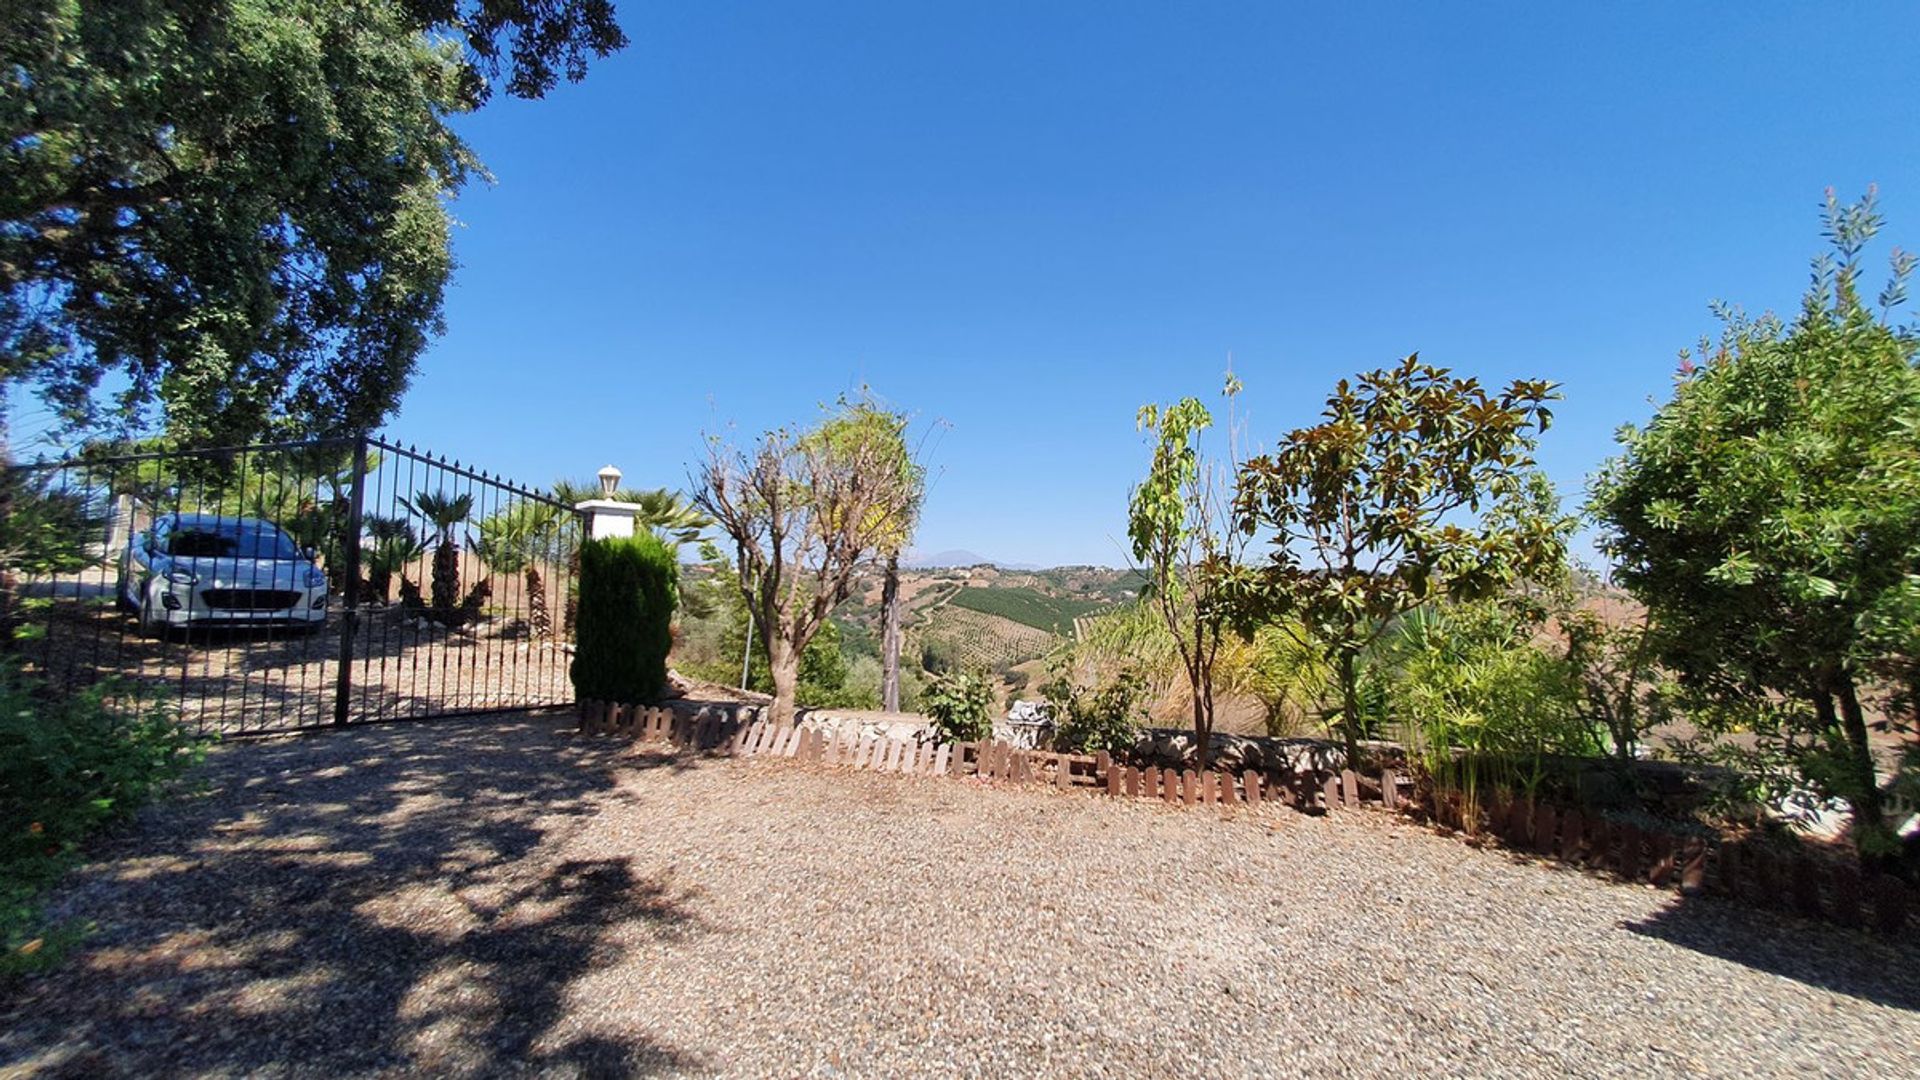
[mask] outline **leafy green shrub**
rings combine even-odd
[[[575,625],[576,653],[570,672],[579,699],[635,703],[657,699],[666,687],[667,660],[672,644],[671,624],[678,596],[678,569],[672,547],[649,533],[629,537],[588,541],[581,546],[580,589]]]
[[[0,473],[0,501],[6,502],[6,512],[0,515],[0,552],[11,570],[31,575],[73,574],[93,564],[88,544],[104,530],[106,515],[85,492],[51,487],[51,473],[20,472]]]
[[[796,697],[799,706],[818,709],[870,709],[880,707],[878,659],[861,655],[856,660],[871,662],[870,668],[850,660],[842,643],[842,625],[836,618],[824,621],[800,656]],[[740,685],[742,652],[747,651],[745,614],[743,608],[714,635],[719,652],[704,659],[683,658],[675,662],[680,673],[728,686]],[[773,688],[764,643],[756,633],[749,654],[747,689],[770,694]]]
[[[1056,725],[1053,741],[1056,749],[1072,753],[1129,751],[1136,745],[1139,722],[1144,718],[1149,691],[1146,680],[1135,671],[1124,671],[1093,688],[1081,688],[1062,676],[1042,689],[1054,710]]]
[[[1546,776],[1549,757],[1594,755],[1603,749],[1583,710],[1577,673],[1565,658],[1549,652],[1533,641],[1534,623],[1490,601],[1420,609],[1404,617],[1382,663],[1367,674],[1378,680],[1382,712],[1406,725],[1408,737],[1438,782],[1470,789],[1485,783],[1534,791]]]
[[[1895,248],[1892,275],[1871,306],[1863,293],[1861,254],[1882,223],[1871,192],[1859,203],[1842,206],[1829,191],[1824,226],[1835,251],[1816,260],[1814,280],[1793,322],[1720,308],[1726,328],[1696,356],[1684,353],[1672,396],[1644,427],[1622,430],[1623,452],[1595,477],[1593,508],[1620,581],[1649,611],[1654,656],[1688,695],[1715,707],[1697,714],[1712,735],[1733,736],[1790,768],[1816,797],[1846,799],[1852,809],[1851,837],[1860,857],[1881,864],[1902,847],[1887,817],[1870,706],[1891,678],[1913,688],[1920,630],[1920,544],[1920,335],[1891,322],[1891,308],[1905,301],[1916,258]],[[1875,719],[1895,735],[1912,735],[1920,721],[1898,706]]]
[[[921,710],[932,722],[942,737],[956,741],[975,741],[992,737],[992,711],[996,703],[996,694],[988,676],[979,670],[962,670],[938,675],[931,679],[921,696]]]
[[[171,709],[151,702],[130,706],[113,697],[121,688],[109,683],[59,697],[48,695],[11,665],[0,665],[0,976],[50,965],[64,944],[78,939],[78,927],[46,927],[38,909],[38,896],[74,860],[83,841],[97,830],[126,818],[159,794],[204,755],[205,741],[180,725]]]
[[[957,651],[951,642],[938,638],[927,638],[922,641],[921,652],[921,665],[923,670],[933,675],[944,675],[954,670],[957,665]]]

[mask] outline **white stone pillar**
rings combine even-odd
[[[576,504],[576,509],[589,514],[589,538],[598,539],[631,537],[635,534],[637,506],[632,503],[617,501],[612,498],[623,474],[616,466],[607,465],[596,474],[602,489],[602,498],[583,501]]]

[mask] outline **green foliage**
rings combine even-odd
[[[851,652],[844,641],[842,624],[836,619],[828,619],[802,652],[798,667],[796,704],[815,709],[869,709],[879,707],[879,678],[855,678],[861,661],[877,659],[865,653]],[[684,672],[730,687],[740,685],[742,653],[747,649],[746,610],[734,595],[724,615],[725,624],[718,636],[717,647],[683,665]],[[746,688],[761,693],[772,693],[772,683],[764,643],[757,633],[752,640]]]
[[[1384,713],[1403,725],[1412,750],[1420,756],[1438,783],[1470,789],[1489,784],[1534,792],[1547,774],[1547,758],[1599,753],[1602,742],[1584,715],[1577,669],[1567,660],[1536,643],[1541,624],[1496,601],[1433,605],[1407,613],[1371,659],[1367,672],[1377,681]]]
[[[806,436],[822,459],[861,463],[863,469],[875,475],[874,485],[889,492],[889,499],[870,504],[861,511],[865,518],[856,531],[871,536],[880,556],[898,555],[912,539],[925,489],[925,467],[915,459],[907,441],[908,416],[885,406],[867,391],[857,399],[842,399],[836,412]],[[845,528],[829,521],[830,530]]]
[[[974,669],[965,669],[934,676],[921,695],[920,707],[942,739],[954,741],[977,741],[992,737],[992,712],[997,703],[997,696],[987,673]]]
[[[422,490],[411,501],[401,500],[401,505],[413,513],[426,519],[434,530],[430,612],[437,618],[444,620],[451,618],[460,605],[460,567],[458,543],[455,530],[471,516],[475,502],[471,493],[451,494]]]
[[[841,648],[841,632],[837,622],[829,618],[802,653],[799,668],[800,685],[803,689],[810,686],[818,690],[836,693],[844,689],[850,668]],[[822,704],[802,696],[802,703],[811,705]]]
[[[977,667],[991,670],[1020,664],[1043,657],[1059,645],[1060,636],[998,616],[986,614],[952,604],[930,609],[923,608],[921,618],[912,628],[912,637],[923,665],[928,661],[962,667]]]
[[[493,570],[507,574],[521,573],[534,564],[553,564],[561,561],[565,553],[563,526],[569,515],[558,507],[548,503],[527,501],[515,504],[480,521],[474,550]]]
[[[948,640],[936,637],[927,637],[921,641],[921,668],[932,675],[943,675],[955,670],[958,665],[958,656],[956,647]]]
[[[1327,401],[1321,424],[1287,433],[1275,451],[1246,461],[1240,472],[1234,510],[1242,533],[1268,542],[1268,560],[1235,576],[1227,590],[1234,619],[1244,633],[1280,617],[1294,620],[1325,657],[1339,688],[1340,726],[1352,755],[1359,735],[1359,657],[1401,614],[1432,600],[1483,597],[1565,561],[1563,522],[1530,514],[1536,436],[1550,424],[1554,386],[1542,380],[1517,380],[1498,394],[1409,355],[1401,364],[1340,382]]]
[[[1047,595],[1033,586],[965,586],[957,591],[949,602],[954,606],[1009,619],[1017,623],[1058,635],[1071,635],[1076,619],[1102,611],[1111,605],[1104,601]]]
[[[1056,749],[1071,753],[1090,753],[1104,750],[1116,753],[1130,752],[1136,744],[1138,728],[1145,722],[1149,688],[1145,679],[1134,671],[1123,671],[1091,688],[1080,687],[1062,672],[1040,690],[1051,706],[1056,725],[1052,741]]]
[[[649,533],[630,537],[587,541],[581,547],[579,600],[575,622],[576,652],[570,673],[579,699],[626,703],[655,701],[667,687],[667,660],[672,644],[671,624],[678,597],[678,566],[671,548]]]
[[[1278,737],[1325,730],[1325,704],[1335,691],[1333,673],[1321,651],[1310,644],[1297,624],[1283,621],[1258,627],[1250,637],[1229,637],[1224,643],[1214,674],[1218,691],[1229,694],[1243,694],[1261,702],[1267,735]]]
[[[400,500],[402,506],[428,521],[436,529],[432,543],[443,544],[454,541],[454,528],[471,518],[474,505],[473,495],[469,493],[451,495],[441,492],[421,490],[412,501]]]
[[[1188,688],[1200,768],[1207,768],[1214,714],[1214,668],[1225,637],[1222,589],[1231,576],[1241,543],[1219,501],[1215,471],[1202,460],[1199,441],[1214,419],[1198,399],[1186,398],[1164,409],[1150,404],[1138,411],[1138,427],[1153,435],[1153,451],[1147,477],[1132,491],[1129,502],[1129,535],[1133,557],[1142,564],[1148,579],[1143,597],[1157,609],[1165,623]],[[1229,373],[1224,393],[1230,404],[1240,390],[1239,381]]]
[[[1673,396],[1644,428],[1622,430],[1623,452],[1593,482],[1593,504],[1620,581],[1649,609],[1658,659],[1674,671],[1686,691],[1751,732],[1762,751],[1794,762],[1802,780],[1819,796],[1846,798],[1854,808],[1855,836],[1863,854],[1882,855],[1895,843],[1883,820],[1861,694],[1877,673],[1908,671],[1920,647],[1920,373],[1913,367],[1920,345],[1912,333],[1883,324],[1858,295],[1859,255],[1880,224],[1871,199],[1843,208],[1828,193],[1826,226],[1837,255],[1816,260],[1812,286],[1791,326],[1769,316],[1751,320],[1722,305],[1725,328],[1717,343],[1702,343],[1699,363],[1684,353]],[[1913,259],[1895,251],[1893,280],[1880,296],[1881,313],[1903,298]],[[1769,697],[1790,707],[1755,706]],[[1911,727],[1910,710],[1893,721]]]
[[[1653,636],[1645,622],[1611,626],[1590,610],[1574,609],[1557,613],[1555,619],[1567,641],[1566,658],[1580,684],[1583,712],[1591,726],[1609,742],[1616,758],[1624,761],[1634,758],[1647,732],[1673,715],[1676,695],[1669,676],[1654,663]]]
[[[0,350],[0,373],[33,386],[75,425],[93,419],[96,388],[115,384],[115,418],[142,418],[156,401],[169,429],[208,443],[239,443],[274,428],[371,429],[393,408],[429,338],[441,328],[443,293],[452,269],[448,202],[481,168],[450,122],[482,101],[496,74],[518,96],[539,96],[560,72],[577,79],[588,59],[625,44],[605,0],[534,4],[497,0],[162,0],[140,3],[12,0],[0,10]]]
[[[1189,493],[1203,478],[1197,439],[1213,423],[1211,414],[1199,400],[1189,397],[1163,409],[1155,405],[1142,406],[1137,419],[1140,429],[1157,434],[1147,478],[1132,492],[1129,509],[1129,534],[1135,558],[1152,563],[1148,569],[1150,585],[1169,592],[1175,583],[1171,576],[1176,568],[1170,561],[1153,559],[1157,550],[1180,550],[1191,527]]]
[[[393,577],[427,554],[428,547],[415,532],[409,520],[369,514],[364,520],[363,564],[373,597],[383,601],[388,600]]]
[[[56,960],[60,945],[78,939],[79,927],[47,927],[39,911],[38,896],[74,861],[89,836],[125,818],[161,794],[203,755],[206,744],[180,724],[169,707],[152,702],[128,704],[115,684],[101,684],[70,695],[49,695],[11,664],[0,664],[0,976],[44,967]]]
[[[96,563],[89,548],[104,532],[106,513],[83,491],[50,487],[48,472],[8,471],[0,474],[0,564],[35,577],[75,573]]]

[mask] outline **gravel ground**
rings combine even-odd
[[[1669,896],[1473,849],[1373,815],[1311,819],[1278,809],[1235,817],[1037,790],[986,790],[978,782],[814,770],[787,762],[677,759],[567,734],[559,718],[519,717],[382,726],[222,749],[208,766],[209,794],[153,811],[60,890],[58,911],[99,921],[99,933],[60,973],[0,991],[0,1074],[479,1074],[954,1075],[1920,1075],[1920,948],[1702,901],[1680,909]]]
[[[233,734],[325,724],[333,718],[340,648],[340,611],[334,611],[326,627],[314,631],[264,626],[171,630],[165,638],[142,637],[133,618],[102,601],[92,605],[61,604],[40,623],[49,633],[27,651],[32,662],[55,681],[86,685],[106,674],[155,686],[181,707],[185,720],[206,731]],[[522,708],[571,701],[570,652],[547,641],[530,641],[524,635],[524,614],[509,606],[472,626],[451,632],[410,616],[397,607],[370,607],[364,611],[356,641],[350,710],[357,719],[384,719],[503,708]]]

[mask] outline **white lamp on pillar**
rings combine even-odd
[[[601,487],[602,497],[577,503],[575,508],[589,515],[589,535],[593,540],[614,537],[630,537],[634,535],[637,506],[631,503],[617,501],[613,498],[623,474],[621,470],[610,464],[598,470],[597,477]]]

